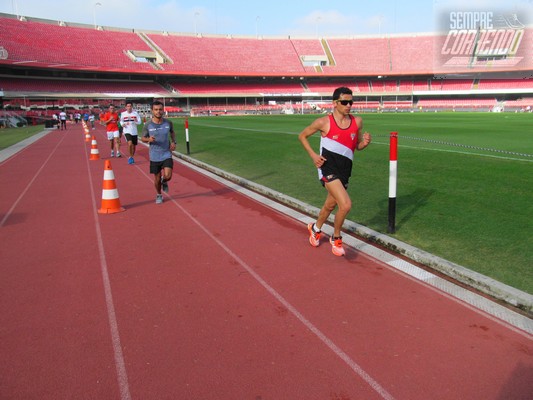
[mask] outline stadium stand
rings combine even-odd
[[[340,38],[243,37],[129,30],[111,27],[100,27],[31,18],[19,18],[9,14],[0,14],[0,91],[3,95],[4,107],[27,109],[33,106],[44,107],[48,105],[72,107],[92,106],[95,98],[117,99],[162,97],[168,99],[167,105],[188,110],[195,107],[202,112],[216,104],[223,108],[229,104],[236,110],[282,111],[278,104],[297,102],[303,105],[303,110],[317,110],[304,101],[313,101],[315,105],[330,97],[333,89],[341,85],[353,88],[356,110],[419,110],[433,107],[437,109],[484,109],[506,104],[522,110],[533,97],[532,28],[524,29],[522,41],[526,46],[520,46],[504,57],[474,59],[469,68],[438,64],[442,61],[437,57],[439,36],[431,34],[361,36]]]
[[[380,38],[363,38],[358,40],[336,39],[328,39],[327,43],[335,61],[334,65],[324,66],[324,72],[329,75],[348,75],[355,72],[359,75],[387,75],[390,71],[390,56],[387,45],[388,40]]]
[[[430,80],[426,79],[422,79],[418,80],[414,80],[413,83],[413,92],[426,91],[430,90],[429,89],[429,84]]]
[[[464,108],[472,109],[481,108],[488,110],[492,109],[497,104],[496,99],[492,98],[492,99],[465,98],[463,99],[421,99],[416,103],[417,107],[430,108],[445,108],[449,109]]]
[[[263,84],[248,82],[220,83],[182,83],[178,81],[168,81],[180,94],[185,95],[252,95],[261,96],[265,94],[301,94],[304,90],[303,86],[298,83],[261,83]]]
[[[330,62],[331,62],[325,47],[325,43],[318,39],[290,39],[291,43],[303,64],[304,68],[307,73],[315,73],[323,71],[323,66]]]
[[[139,36],[132,32],[120,31],[104,31],[75,27],[55,25],[47,23],[31,21],[21,21],[9,18],[0,18],[0,32],[1,44],[8,52],[8,57],[1,62],[33,67],[38,66],[48,68],[66,68],[82,70],[86,69],[108,71],[118,70],[127,71],[154,71],[153,66],[148,63],[135,62],[125,54],[128,50],[151,51],[151,49]]]
[[[0,44],[5,50],[6,57],[0,57],[0,64],[8,64],[79,70],[136,72],[141,73],[173,73],[181,75],[240,76],[285,76],[289,75],[312,76],[357,76],[424,75],[437,73],[488,72],[474,66],[452,71],[438,65],[435,49],[438,37],[430,34],[404,35],[372,37],[332,38],[311,39],[213,36],[145,32],[113,28],[96,30],[91,27],[33,19],[20,20],[6,14],[0,14]],[[513,57],[478,62],[483,67],[490,67],[492,73],[497,62],[509,71],[519,68],[531,71],[533,52],[531,47],[532,29],[526,29],[523,40],[526,45],[519,47]]]
[[[473,79],[446,79],[438,80],[440,79],[435,79],[431,81],[431,90],[441,91],[458,90],[473,90]]]
[[[414,90],[414,80],[410,79],[411,80],[400,79],[398,83],[398,91],[404,93],[412,93]]]
[[[165,53],[171,61],[163,66],[164,71],[172,71],[180,74],[195,75],[223,75],[256,76],[262,74],[268,75],[279,74],[299,74],[306,73],[299,59],[297,54],[290,41],[286,39],[258,39],[231,37],[212,37],[153,34],[147,34],[147,37]]]
[[[372,92],[379,93],[386,93],[384,92],[394,93],[398,92],[398,84],[396,80],[372,80],[371,82],[370,80],[370,85]]]
[[[511,111],[524,111],[531,112],[533,109],[533,97],[526,97],[528,98],[523,98],[515,100],[509,100],[505,101],[505,109]]]
[[[390,38],[389,48],[390,48],[391,69],[388,74],[394,73],[401,74],[428,74],[433,73],[434,67],[434,36],[427,34],[421,35],[404,35]]]
[[[0,77],[0,85],[7,94],[14,92],[22,92],[39,94],[40,92],[55,93],[91,94],[120,93],[124,94],[149,96],[151,95],[166,96],[170,95],[169,91],[154,82],[131,82],[84,80],[50,79],[13,78],[15,77],[8,78]]]
[[[506,90],[510,88],[514,88],[519,89],[523,88],[525,89],[529,89],[533,88],[533,79],[503,79],[499,80],[493,79],[480,79],[477,85],[477,89],[499,89]]]
[[[361,92],[369,92],[370,88],[367,80],[359,80],[347,79],[346,80],[331,82],[309,81],[309,80],[305,82],[309,92],[313,93],[317,93],[323,95],[331,95],[334,89],[340,86],[346,86],[352,88],[354,94]]]

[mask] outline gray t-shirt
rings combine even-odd
[[[142,135],[147,138],[152,136],[155,137],[155,141],[150,144],[149,153],[151,161],[160,162],[173,157],[170,148],[170,142],[171,138],[169,135],[173,130],[173,123],[169,120],[163,118],[162,123],[160,124],[155,123],[151,120],[144,125],[143,128]]]

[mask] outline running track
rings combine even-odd
[[[88,161],[90,143],[86,143],[80,126],[70,126],[68,132],[54,131],[0,164],[0,252],[0,399],[245,399],[256,400],[305,399],[350,400],[361,399],[533,399],[533,336],[406,275],[361,252],[349,248],[346,258],[333,257],[327,242],[317,249],[309,247],[305,225],[178,162],[165,204],[156,205],[145,146],[139,146],[135,166],[128,165],[125,158],[111,160],[124,213],[99,215],[104,161]],[[95,133],[103,160],[110,153],[101,126]]]

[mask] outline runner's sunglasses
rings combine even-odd
[[[353,100],[337,100],[335,101],[345,106],[348,105],[353,105]]]

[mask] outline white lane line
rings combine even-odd
[[[128,378],[123,355],[115,309],[109,276],[105,250],[102,237],[101,229],[98,217],[96,199],[96,195],[93,184],[89,164],[89,157],[86,155],[86,162],[92,202],[93,215],[95,226],[100,263],[101,273],[104,286],[104,293],[111,336],[120,395],[121,400],[131,400],[131,396],[128,382]]]
[[[400,271],[438,290],[442,295],[450,295],[455,301],[459,301],[468,308],[473,310],[522,335],[529,338],[533,335],[533,320],[512,310],[500,305],[494,301],[477,294],[452,282],[448,281],[418,267],[408,261],[404,261],[394,255],[362,241],[351,235],[347,234],[343,240],[345,244],[386,265],[396,271]],[[256,184],[251,185],[261,189],[256,192],[239,185],[195,164],[180,159],[176,160],[186,167],[204,175],[264,205],[305,224],[316,221],[312,218],[293,208],[289,208],[280,202],[273,200],[257,192],[267,192],[272,194],[272,198],[278,197],[278,193],[274,191]],[[323,231],[328,235],[333,235],[333,228],[329,225],[325,225]],[[287,197],[298,205],[304,204],[296,200]]]
[[[262,278],[259,274],[220,240],[215,236],[199,221],[178,203],[175,199],[171,198],[172,203],[174,204],[212,240],[216,243],[231,257],[236,261],[262,286],[277,300],[282,304],[310,331],[316,336],[337,356],[343,361],[361,378],[375,391],[385,400],[394,400],[394,397],[374,379],[359,365],[355,361],[314,325],[288,301]],[[141,171],[150,181],[154,180],[145,172]]]
[[[34,182],[40,174],[59,146],[63,141],[65,137],[65,134],[61,139],[56,145],[49,155],[35,174],[26,187],[19,196],[12,206],[8,211],[3,218],[0,223],[0,227],[4,226],[5,223],[21,200]]]

